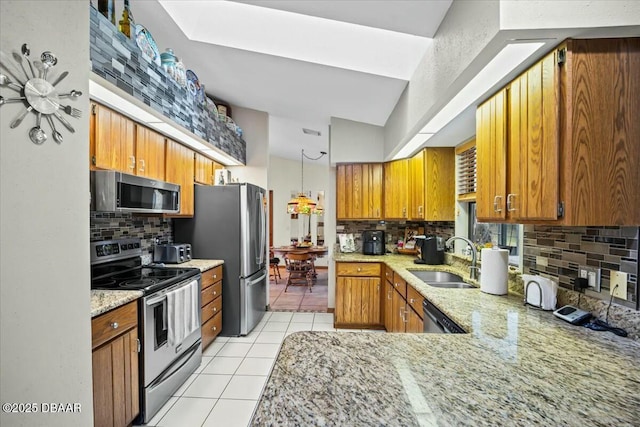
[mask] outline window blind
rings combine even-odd
[[[456,149],[457,169],[457,190],[458,200],[465,201],[471,201],[475,200],[476,187],[477,181],[477,164],[475,140],[474,140],[464,144]]]

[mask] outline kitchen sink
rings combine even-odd
[[[463,282],[462,277],[458,275],[449,272],[441,271],[435,271],[413,270],[407,270],[420,279],[428,284],[431,284],[435,282]]]
[[[413,270],[407,270],[410,272],[428,285],[431,286],[441,288],[470,289],[476,288],[474,286],[464,282],[463,281],[461,276],[445,271],[435,271]]]
[[[433,287],[444,288],[470,289],[472,289],[476,287],[474,286],[464,282],[431,282],[433,283],[424,282],[428,285]]]

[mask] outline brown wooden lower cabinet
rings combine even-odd
[[[422,303],[424,299],[420,293],[407,283],[394,272],[390,273],[391,269],[387,268],[385,284],[384,301],[384,325],[387,332],[396,332],[419,333],[423,332],[423,324]]]
[[[137,327],[137,302],[134,301],[123,306],[92,319],[92,345],[93,349],[92,358],[93,384],[94,426],[99,427],[105,426],[118,427],[130,425],[139,412],[139,390],[138,351],[139,345]]]
[[[218,335],[221,331],[222,327],[222,270],[223,266],[221,265],[202,272],[201,287],[201,313],[202,335],[202,348],[205,349]]]
[[[382,328],[383,324],[381,297],[382,292],[381,263],[356,263],[346,262],[344,263],[337,263],[336,268],[337,273],[336,284],[335,321],[335,328]]]

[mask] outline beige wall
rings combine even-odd
[[[76,89],[86,94],[78,100],[65,102],[83,111],[83,119],[68,118],[77,131],[72,135],[58,121],[57,126],[65,139],[61,145],[52,141],[48,124],[43,121],[50,138],[38,147],[29,140],[28,131],[35,123],[35,115],[30,113],[18,128],[10,129],[9,124],[24,107],[20,104],[3,104],[0,119],[0,344],[0,398],[2,402],[81,403],[81,413],[30,414],[0,413],[0,426],[89,426],[93,424],[90,317],[88,129],[89,23],[89,4],[83,1],[4,1],[0,3],[0,49],[9,55],[25,42],[30,45],[32,59],[49,50],[58,56],[58,64],[49,75],[67,70],[71,73],[59,86],[60,90]],[[0,92],[6,99],[17,94],[4,86]]]
[[[355,161],[362,162],[382,162],[384,155],[384,127],[348,120],[333,117],[331,118],[330,139],[330,162],[334,165],[342,162],[346,163]]]
[[[243,138],[246,143],[246,166],[230,167],[233,179],[237,179],[241,182],[248,182],[267,189],[268,182],[269,138],[269,118],[267,113],[251,109],[234,106],[232,108],[234,122],[242,128],[243,132]]]

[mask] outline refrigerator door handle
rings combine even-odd
[[[263,206],[263,200],[264,196],[261,192],[260,195],[262,196],[257,199],[258,209],[259,214],[260,212],[260,241],[258,250],[259,254],[257,261],[260,266],[265,262],[265,256],[266,224],[265,212]]]

